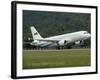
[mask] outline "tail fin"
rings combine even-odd
[[[31,29],[33,40],[38,39],[43,39],[39,33],[37,31],[34,26],[31,26]]]

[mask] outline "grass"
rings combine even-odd
[[[86,66],[90,66],[90,49],[74,49],[72,50],[59,50],[61,51],[57,50],[48,50],[50,51],[46,50],[40,50],[42,51],[36,50],[24,50],[23,53],[23,69],[29,69],[44,68],[51,68],[66,67],[75,67]]]

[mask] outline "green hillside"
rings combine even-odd
[[[35,26],[35,27],[43,37],[47,37],[61,34],[71,32],[82,30],[85,30],[90,32],[90,16],[92,15],[85,13],[76,13],[60,12],[54,12],[38,11],[29,11],[23,10],[23,35],[24,39],[22,40],[27,40],[29,36],[31,38],[32,38],[30,28],[30,26]]]

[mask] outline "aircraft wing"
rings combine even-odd
[[[35,40],[41,41],[52,42],[59,43],[57,42],[61,41],[61,39],[37,39]],[[62,39],[62,40],[71,41],[71,39]]]
[[[42,41],[53,42],[59,42],[61,40],[57,40],[45,39],[37,39],[35,40]]]

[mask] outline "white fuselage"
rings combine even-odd
[[[43,47],[48,46],[50,47],[55,46],[59,46],[57,45],[62,46],[67,45],[67,44],[75,42],[84,40],[89,38],[90,36],[90,34],[86,31],[79,31],[77,32],[69,33],[56,36],[48,37],[49,38],[38,39],[34,39],[34,41],[30,44],[33,45]]]

